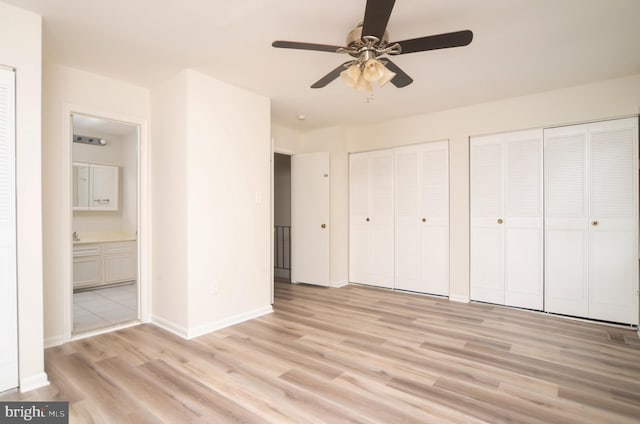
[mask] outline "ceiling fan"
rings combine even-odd
[[[422,37],[394,42],[390,42],[386,29],[394,4],[396,0],[367,0],[363,22],[350,32],[347,36],[347,47],[340,46],[290,41],[273,41],[272,46],[278,48],[284,48],[330,52],[347,54],[354,58],[342,64],[314,83],[310,88],[323,88],[341,75],[350,87],[367,91],[371,91],[371,83],[378,82],[381,87],[389,81],[397,87],[404,87],[412,83],[413,79],[388,58],[387,55],[398,55],[431,50],[464,46],[470,44],[473,38],[472,31],[466,30]]]

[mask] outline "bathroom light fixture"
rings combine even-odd
[[[81,135],[74,134],[73,137],[73,142],[98,146],[106,146],[107,144],[107,140],[102,138],[97,137],[93,137]]]

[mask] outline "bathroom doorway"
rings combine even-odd
[[[139,126],[97,117],[73,113],[71,117],[72,125],[72,223],[73,257],[72,277],[73,285],[72,336],[95,332],[140,321],[140,279],[138,273],[139,172],[138,168],[139,158],[140,130]]]

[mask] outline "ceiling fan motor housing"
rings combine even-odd
[[[346,44],[348,47],[357,49],[366,45],[363,40],[363,36],[362,32],[363,24],[359,23],[356,28],[349,32],[346,39]],[[373,44],[377,47],[384,47],[388,42],[388,32],[385,30],[382,40],[378,40],[378,42]],[[368,38],[373,39],[378,39],[372,36],[367,36]]]

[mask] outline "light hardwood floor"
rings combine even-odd
[[[30,393],[2,395],[0,400],[69,400],[71,423],[222,423],[226,422],[323,423],[350,422],[381,423],[502,423],[640,423],[640,341],[635,331],[483,304],[460,304],[443,299],[351,285],[340,290],[276,283],[275,313],[189,341],[183,340],[152,325],[143,325],[70,343],[46,351],[46,369],[52,385]]]

